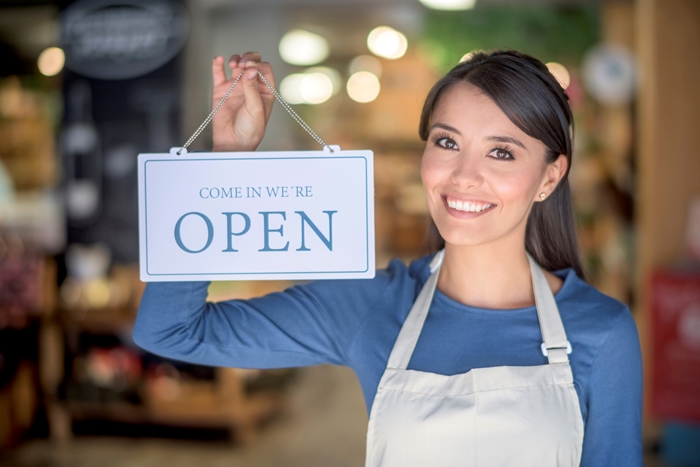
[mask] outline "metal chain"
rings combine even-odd
[[[234,81],[222,98],[219,102],[210,113],[204,121],[197,129],[191,137],[187,141],[180,150],[177,151],[177,155],[180,155],[183,149],[187,149],[187,148],[201,133],[204,129],[211,121],[216,113],[217,113],[240,79],[245,72],[244,70]]]
[[[328,149],[333,153],[333,149],[328,146],[301,118],[282,97],[267,80],[258,69],[258,75],[267,86],[281,105],[282,105],[297,123],[314,139],[323,147]]]
[[[333,149],[324,142],[301,118],[281,96],[268,81],[258,69],[257,73],[264,83],[270,90],[274,96],[300,126],[315,140],[325,149],[326,147],[332,154]],[[177,155],[181,154],[182,150],[187,148],[202,132],[207,125],[211,122],[215,114],[219,111],[223,104],[246,71],[242,71],[234,81],[222,98],[207,117],[204,121],[182,147],[177,151]]]

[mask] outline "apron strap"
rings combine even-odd
[[[431,274],[422,288],[400,331],[391,353],[387,364],[387,368],[405,370],[407,367],[420,335],[434,295],[444,254],[444,250],[440,250],[435,256],[430,264]]]
[[[547,356],[549,363],[561,363],[568,362],[567,349],[570,348],[557,306],[548,283],[541,268],[531,256],[527,254],[530,265],[536,307],[542,335],[544,341],[543,348],[543,353]]]

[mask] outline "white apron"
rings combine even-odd
[[[538,366],[476,368],[466,373],[449,376],[407,369],[434,295],[444,252],[440,251],[431,263],[431,275],[422,289],[403,325],[391,353],[372,406],[368,429],[366,467],[515,466],[579,466],[583,439],[583,422],[567,354],[568,342],[555,301],[541,268],[529,257],[537,311],[544,343],[541,350],[548,356],[549,364]]]

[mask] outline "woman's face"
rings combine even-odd
[[[423,155],[421,173],[431,215],[440,233],[447,243],[454,245],[473,246],[495,242],[507,238],[524,243],[525,229],[528,215],[533,202],[539,201],[539,193],[549,196],[566,170],[566,157],[560,156],[552,165],[545,162],[545,147],[542,142],[527,135],[514,124],[493,101],[471,84],[453,85],[439,100],[432,114],[428,141]]]

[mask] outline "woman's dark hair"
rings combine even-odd
[[[568,162],[566,173],[556,188],[545,201],[534,203],[527,222],[525,243],[526,249],[541,266],[549,271],[571,267],[583,279],[584,275],[578,251],[568,178],[568,173],[571,166],[573,121],[567,94],[543,63],[533,57],[511,50],[489,52],[478,51],[472,53],[435,84],[429,93],[424,104],[420,121],[419,133],[422,140],[427,141],[430,129],[430,121],[434,108],[446,91],[455,85],[468,83],[476,87],[500,107],[510,120],[526,134],[542,142],[546,147],[545,159],[547,163],[553,162],[561,155],[566,156]],[[436,247],[441,248],[445,245],[433,222],[432,230],[436,235]]]

